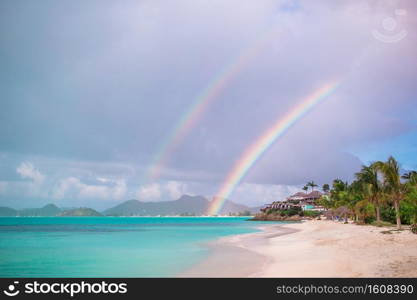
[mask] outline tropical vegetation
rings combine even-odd
[[[319,200],[320,204],[329,209],[328,214],[341,217],[346,219],[350,218],[359,223],[373,223],[380,225],[391,223],[396,224],[397,229],[401,229],[402,224],[406,224],[411,225],[411,230],[417,232],[417,171],[412,171],[401,174],[401,169],[397,160],[392,156],[386,161],[379,161],[363,166],[355,175],[355,179],[350,183],[337,179],[332,182],[331,186],[326,184],[322,187],[326,194]]]
[[[311,181],[307,183],[305,187],[307,187],[307,191],[309,187],[311,187],[313,192],[314,190],[314,188],[319,186],[313,181]]]

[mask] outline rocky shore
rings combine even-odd
[[[270,214],[260,213],[253,216],[255,217],[249,220],[254,221],[300,221],[306,219],[308,219],[307,218],[299,216],[300,215],[286,216],[282,216],[278,214]]]

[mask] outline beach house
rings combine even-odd
[[[268,210],[287,210],[293,208],[300,208],[303,210],[324,211],[326,209],[320,205],[316,202],[325,194],[318,191],[313,191],[309,193],[297,192],[296,194],[289,196],[286,200],[282,201],[275,201],[272,203],[265,206],[260,210],[264,212]]]

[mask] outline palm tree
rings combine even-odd
[[[342,195],[342,192],[346,191],[348,186],[348,184],[339,179],[335,179],[333,182],[332,186],[332,190],[330,192],[330,197],[332,200],[332,201],[336,203],[336,202],[340,201],[340,195]]]
[[[393,202],[396,214],[397,229],[401,229],[400,204],[404,198],[406,193],[406,185],[401,182],[400,168],[399,164],[394,157],[390,156],[386,162],[376,162],[375,165],[382,173],[384,177],[384,187],[386,191],[389,195]]]
[[[307,187],[311,187],[313,192],[314,190],[314,188],[318,186],[314,181],[311,181],[306,184]]]
[[[326,209],[330,209],[333,208],[334,204],[334,203],[331,198],[327,195],[322,195],[320,199],[319,199],[317,203],[322,206],[326,208]]]
[[[406,180],[411,186],[413,186],[417,187],[417,172],[415,171],[411,171],[407,173],[406,173],[401,176],[401,178]]]
[[[329,184],[324,184],[322,187],[323,192],[327,193],[328,192],[330,191],[330,187]]]
[[[409,180],[412,179],[417,176],[417,171],[412,171],[405,173],[400,177],[403,179]]]
[[[361,216],[361,222],[365,223],[367,218],[373,216],[375,212],[371,205],[369,201],[365,199],[364,199],[360,201],[358,201],[355,205],[355,213],[357,217],[357,221],[359,221],[359,216]]]
[[[408,203],[408,204],[413,206],[414,208],[414,212],[411,217],[410,220],[412,224],[415,224],[412,226],[417,226],[417,177],[417,173],[416,171],[412,171],[408,173],[407,173],[402,176],[403,179],[406,179],[405,185],[407,189],[407,196],[406,194],[405,199]]]
[[[375,206],[376,210],[376,216],[377,222],[381,222],[380,211],[380,203],[379,198],[381,194],[382,188],[381,183],[378,177],[378,164],[374,163],[369,166],[363,165],[361,171],[355,174],[358,181],[366,185],[365,189],[367,192],[369,200]]]
[[[356,180],[352,182],[352,184],[348,186],[349,196],[347,204],[347,206],[351,211],[355,221],[358,222],[360,214],[357,208],[358,203],[359,203],[365,199],[366,191],[365,184],[357,180]]]
[[[305,192],[306,194],[307,192],[309,187],[306,185],[302,188]]]
[[[344,182],[340,179],[335,179],[334,181],[333,179],[332,187],[333,185],[333,190],[338,191],[343,191],[347,189],[348,183],[346,182]]]

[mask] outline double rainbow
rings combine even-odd
[[[162,170],[167,164],[172,154],[183,141],[208,109],[236,76],[264,49],[267,47],[270,41],[277,37],[279,28],[274,27],[260,36],[251,46],[242,51],[238,57],[225,67],[218,74],[207,86],[196,99],[193,104],[182,116],[168,137],[156,153],[153,160],[147,177],[152,180],[156,180],[160,175]]]
[[[339,82],[334,82],[325,85],[307,97],[297,105],[283,117],[277,120],[275,124],[267,130],[248,148],[242,154],[226,177],[216,195],[213,199],[208,209],[207,214],[212,215],[218,214],[224,203],[230,196],[241,181],[251,168],[270,147],[281,137],[299,120],[330,95],[339,86]]]

